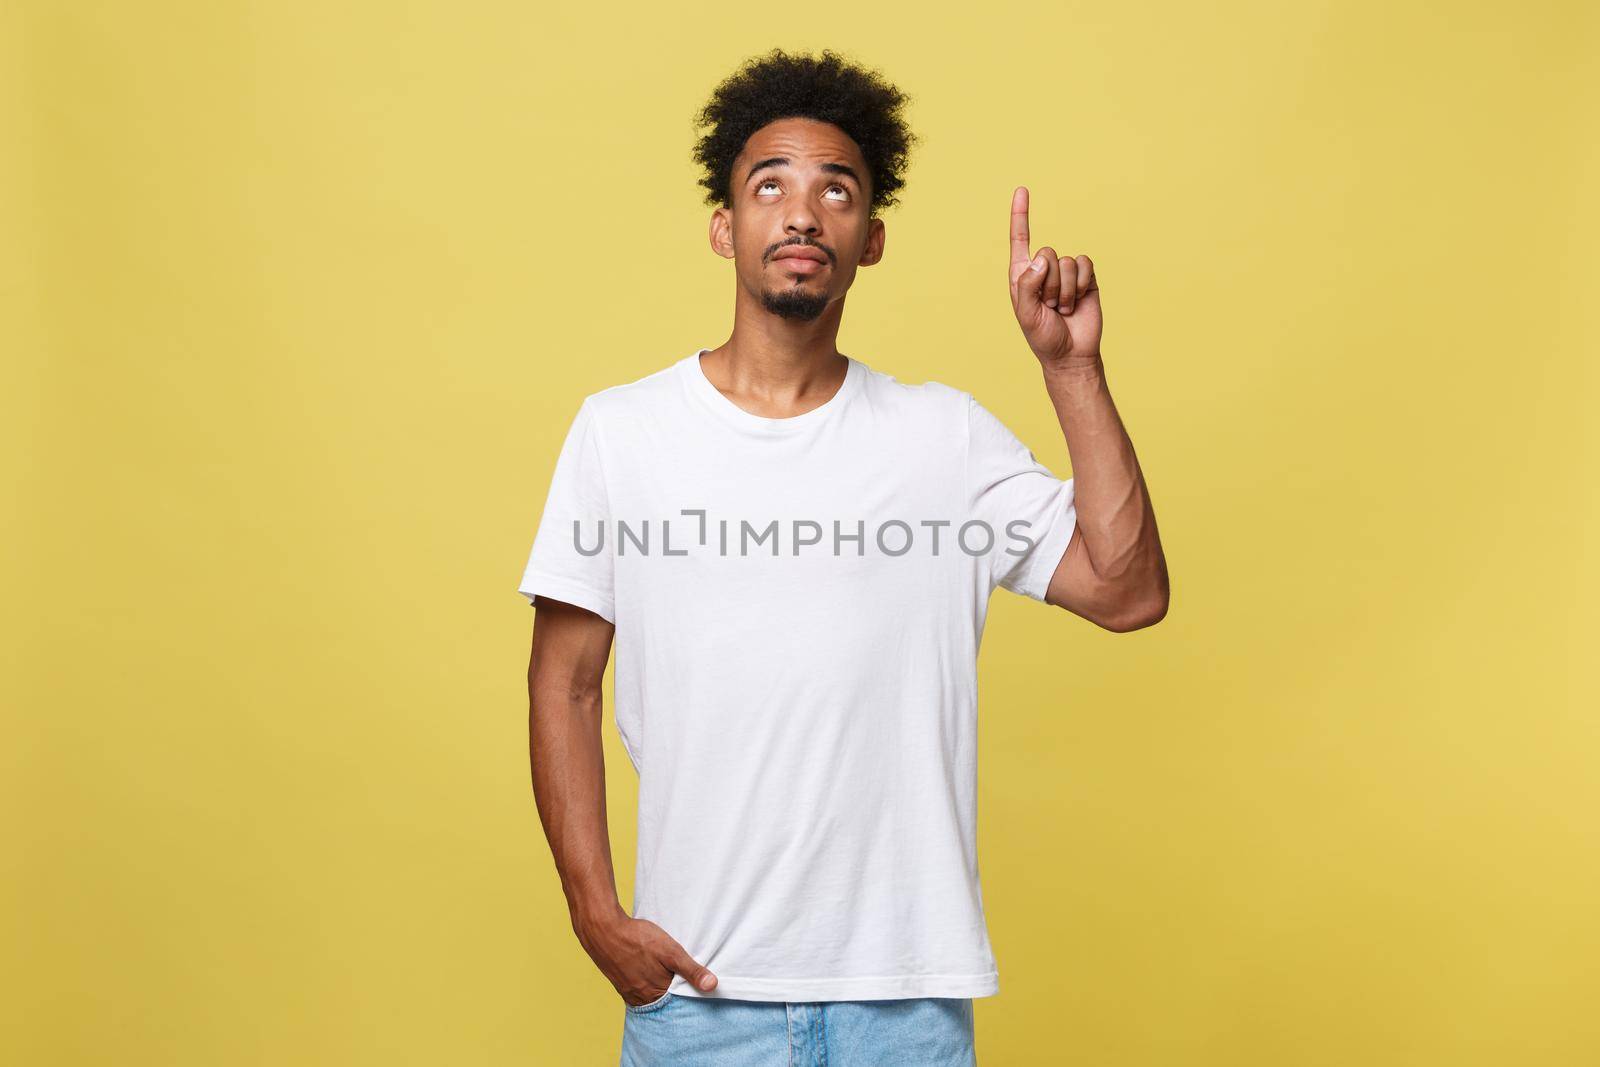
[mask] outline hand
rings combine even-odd
[[[1009,283],[1013,308],[1029,345],[1046,369],[1059,369],[1069,364],[1098,362],[1103,318],[1092,260],[1086,255],[1057,258],[1053,248],[1045,245],[1036,256],[1030,257],[1029,194],[1025,185],[1015,189],[1011,206]]]
[[[613,984],[626,1003],[637,1006],[659,999],[667,990],[675,974],[682,975],[703,992],[715,988],[716,978],[710,971],[693,960],[680,944],[653,922],[623,914],[602,922],[574,927],[580,942],[599,968]]]

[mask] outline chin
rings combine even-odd
[[[820,317],[828,308],[829,298],[826,292],[803,291],[796,287],[777,291],[767,290],[762,293],[762,304],[767,311],[782,318],[803,321],[812,321]]]

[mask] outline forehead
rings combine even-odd
[[[865,160],[856,142],[836,125],[802,117],[786,117],[767,124],[751,135],[737,157],[736,167],[747,167],[750,161],[783,155],[794,161],[794,165],[803,169],[825,162],[841,162],[849,164],[864,172]]]

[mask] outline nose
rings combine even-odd
[[[789,236],[804,235],[814,239],[820,229],[816,213],[803,198],[796,198],[791,204],[785,227],[786,232]]]

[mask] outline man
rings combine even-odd
[[[641,378],[585,397],[566,436],[520,589],[537,607],[528,677],[534,793],[581,944],[625,1000],[622,1064],[947,1066],[975,1064],[972,999],[999,992],[984,920],[975,846],[976,658],[990,594],[997,584],[1121,633],[1159,622],[1169,601],[1165,564],[1142,474],[1104,383],[1099,292],[1090,258],[1030,252],[1026,187],[1012,195],[1008,279],[1014,309],[1064,433],[1076,479],[1060,481],[972,395],[936,382],[906,385],[835,348],[846,295],[858,269],[882,259],[886,232],[876,209],[892,202],[911,137],[899,116],[901,93],[831,54],[800,58],[775,50],[724,81],[700,116],[713,127],[697,147],[711,203],[711,248],[733,262],[736,281],[732,335]],[[600,684],[615,636],[617,726],[640,781],[634,910],[619,906],[606,826]]]

